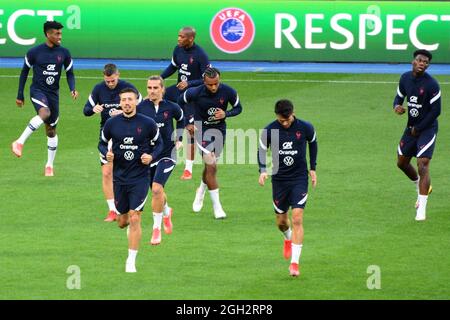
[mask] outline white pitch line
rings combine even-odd
[[[319,80],[297,79],[283,79],[227,79],[223,82],[280,82],[287,83],[285,82],[296,83],[322,83],[345,84],[398,84],[398,81],[382,81],[360,80]],[[76,79],[101,80],[104,78],[102,77],[76,76]],[[123,79],[128,80],[147,80],[148,78],[127,77],[123,77]],[[18,78],[20,75],[0,75],[0,78]],[[450,82],[438,82],[442,85],[449,85]],[[176,79],[167,79],[164,81],[176,81]],[[64,76],[61,78],[65,78]]]

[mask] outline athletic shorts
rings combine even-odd
[[[119,214],[127,214],[131,210],[139,211],[143,211],[145,203],[147,199],[150,183],[148,179],[143,179],[133,184],[127,185],[122,185],[117,183],[113,183],[115,204]]]
[[[50,117],[43,122],[50,125],[50,126],[55,128],[59,119],[59,96],[55,95],[36,89],[30,90],[30,98],[33,104],[37,114],[38,114],[40,109],[44,107],[50,109]]]
[[[305,180],[289,181],[284,181],[272,180],[272,186],[273,204],[275,213],[279,214],[288,212],[289,207],[294,208],[305,208],[306,204],[308,188],[308,179],[306,178]]]
[[[175,168],[176,162],[171,159],[164,158],[160,160],[159,160],[156,165],[150,166],[150,184],[151,186],[153,182],[160,184],[164,187],[164,186],[168,180],[174,168]]]
[[[397,151],[398,155],[402,155],[407,157],[426,158],[431,159],[434,151],[435,144],[437,133],[434,128],[430,128],[423,131],[416,137],[410,134],[411,128],[406,128],[400,141]]]
[[[207,128],[203,127],[202,130],[195,130],[195,141],[201,155],[203,156],[214,152],[216,158],[218,158],[223,150],[225,144],[226,136],[226,130],[217,128]]]

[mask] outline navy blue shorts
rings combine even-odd
[[[50,117],[43,122],[48,124],[52,127],[56,127],[57,123],[59,119],[59,100],[58,96],[53,95],[37,89],[33,89],[30,93],[30,98],[33,104],[37,114],[38,114],[40,109],[44,107],[49,109],[50,113]]]
[[[415,137],[410,134],[410,128],[406,128],[400,141],[397,151],[398,155],[402,155],[406,157],[427,158],[431,159],[434,151],[435,144],[437,133],[434,128],[430,128],[425,130],[421,132],[419,136]]]
[[[175,167],[176,163],[171,159],[166,159],[162,158],[157,164],[158,165],[150,166],[150,185],[154,182],[160,184],[164,187],[172,172]]]
[[[145,203],[147,199],[150,183],[148,179],[143,179],[136,183],[128,185],[121,185],[117,183],[113,183],[115,204],[119,214],[127,214],[131,210],[139,211],[143,211]]]
[[[226,129],[211,128],[207,128],[203,127],[202,130],[195,130],[195,140],[197,145],[199,149],[200,154],[203,156],[214,152],[216,158],[218,158],[223,150],[226,138]]]
[[[306,204],[308,188],[308,181],[306,178],[305,180],[289,181],[284,181],[272,180],[272,186],[273,204],[275,213],[279,214],[288,212],[289,207],[294,208],[304,208]]]

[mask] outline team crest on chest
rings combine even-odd
[[[224,103],[224,98],[221,97],[219,101],[222,106]]]
[[[191,64],[195,63],[194,62],[194,58],[191,56],[190,55],[189,62]]]
[[[296,133],[296,138],[298,141],[301,137],[301,133],[302,132],[298,131]]]
[[[62,58],[59,54],[57,57],[57,61],[59,64],[62,60]]]
[[[141,127],[137,127],[137,129],[136,129],[138,134],[140,135],[142,131],[142,128]]]
[[[166,110],[163,114],[164,119],[166,120],[168,117],[169,116],[169,112],[167,111]]]

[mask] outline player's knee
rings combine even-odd
[[[137,211],[130,211],[130,218],[129,216],[130,225],[135,225],[140,223],[140,216]]]
[[[45,108],[43,107],[39,109],[38,114],[40,118],[44,121],[48,119],[49,118],[51,113],[49,109],[45,107]]]
[[[106,164],[103,166],[102,175],[103,173],[103,178],[107,180],[111,180],[112,178],[112,169],[110,165]]]
[[[206,170],[209,171],[216,171],[216,160],[215,156],[211,153],[207,154],[206,153],[203,157],[204,161],[206,165]]]
[[[292,224],[296,226],[301,226],[303,223],[303,217],[300,215],[293,215],[292,220]]]
[[[163,189],[162,185],[154,183],[152,187],[152,196],[156,198],[158,198],[162,197],[164,193],[164,189]]]

